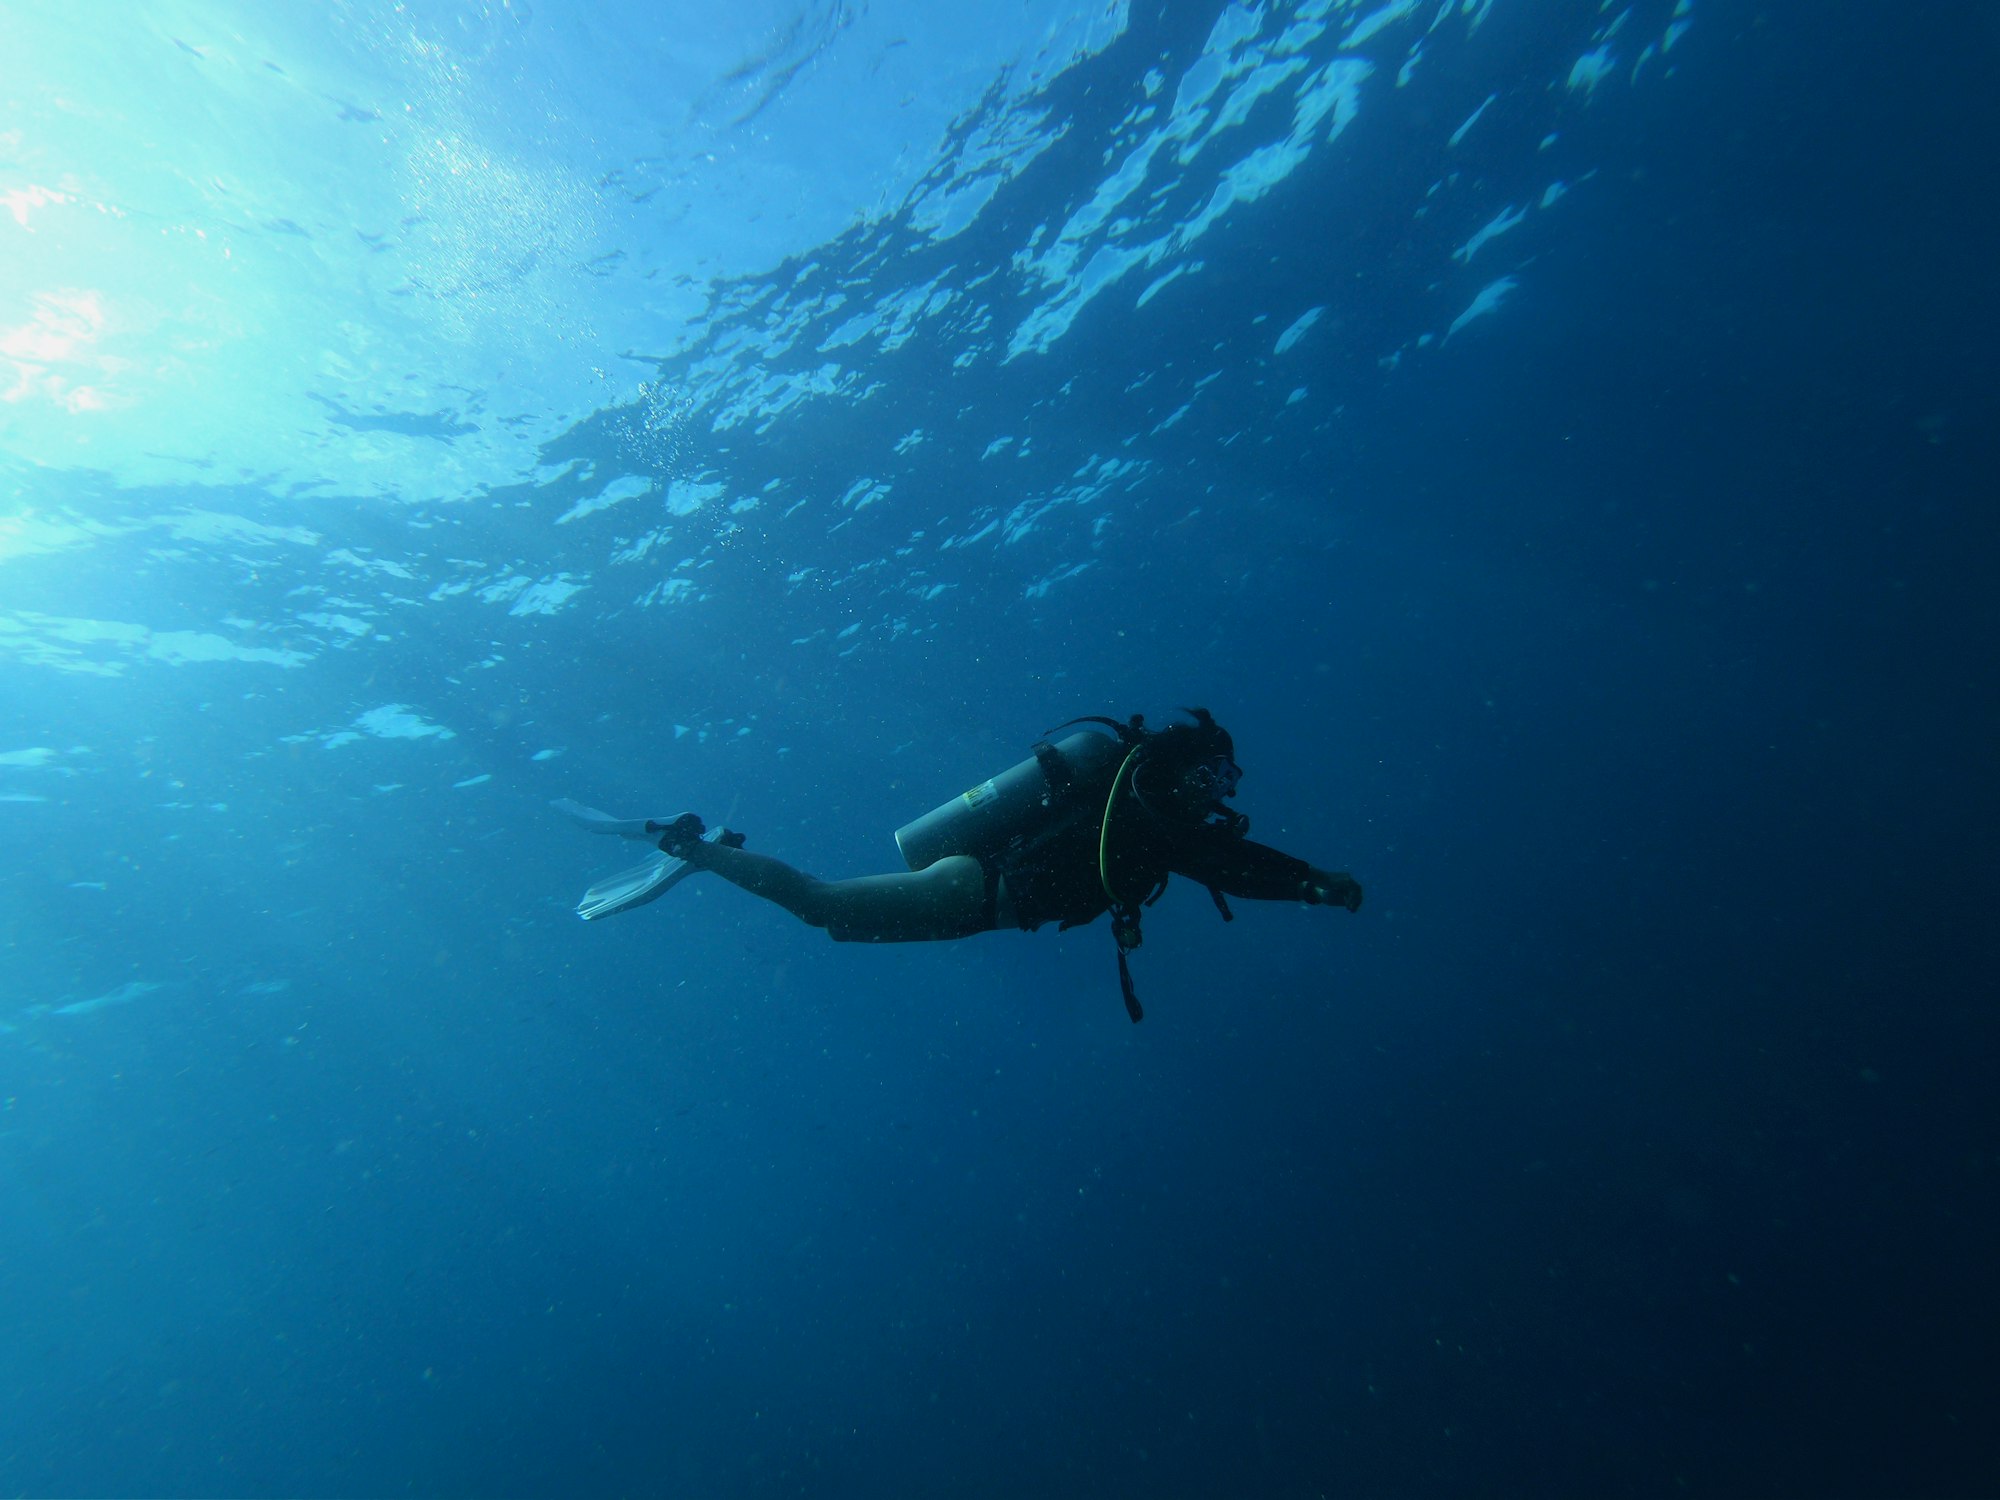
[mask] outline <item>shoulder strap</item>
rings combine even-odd
[[[1103,725],[1113,730],[1126,746],[1135,746],[1143,740],[1146,734],[1143,715],[1134,713],[1126,722],[1102,715],[1087,715],[1074,718],[1045,731],[1045,736],[1052,736],[1062,729],[1086,723]]]

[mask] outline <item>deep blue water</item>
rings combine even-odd
[[[1995,1399],[1995,524],[2000,16],[1987,3],[1860,10],[1673,1],[968,7],[768,3],[729,20],[614,7],[356,4],[300,24],[190,0],[141,29],[0,17],[16,70],[0,140],[0,904],[0,1492],[44,1495],[1989,1495]],[[1148,1019],[1126,1022],[1106,925],[898,948],[843,946],[712,879],[602,924],[570,908],[622,856],[549,812],[562,795],[637,816],[693,808],[825,876],[893,868],[893,827],[1013,760],[1058,720],[1202,703],[1233,730],[1256,836],[1365,882],[1359,914],[1237,901],[1232,925],[1177,881],[1133,960]]]

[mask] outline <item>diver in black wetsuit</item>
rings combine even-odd
[[[1241,779],[1230,736],[1205,709],[1191,709],[1192,722],[1148,730],[1141,717],[1071,721],[1105,726],[1111,734],[1085,731],[1035,746],[1035,756],[896,832],[911,872],[826,881],[744,848],[738,834],[707,839],[699,816],[621,824],[567,803],[564,809],[598,831],[659,836],[658,848],[690,869],[709,871],[784,908],[839,941],[881,942],[949,940],[1003,927],[1031,930],[1053,920],[1066,929],[1111,912],[1125,1002],[1134,1022],[1141,1018],[1126,957],[1140,942],[1140,909],[1157,898],[1173,873],[1207,886],[1225,920],[1231,916],[1224,896],[1359,908],[1363,892],[1352,876],[1323,870],[1247,838],[1248,818],[1225,807]],[[650,884],[643,893],[581,909],[586,916],[605,915],[653,896]]]

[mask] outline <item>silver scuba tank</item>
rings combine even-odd
[[[1030,839],[1049,831],[1077,810],[1074,798],[1060,799],[1040,758],[1032,756],[895,830],[896,842],[911,871],[921,870],[949,855],[963,854],[982,859],[995,855],[1016,839]],[[1080,730],[1055,743],[1053,749],[1066,768],[1071,786],[1086,786],[1110,780],[1107,773],[1123,759],[1125,747],[1116,736]]]

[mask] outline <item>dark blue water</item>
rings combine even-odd
[[[1150,68],[1164,107],[1213,34],[1214,7],[1138,5],[1119,36],[1032,95],[1059,133],[950,238],[893,214],[722,284],[686,345],[600,333],[649,382],[543,439],[513,482],[405,505],[224,467],[179,481],[10,458],[13,523],[98,527],[93,543],[0,556],[0,823],[0,1490],[21,1494],[1988,1495],[2000,1486],[1993,1450],[1995,640],[1996,307],[1991,6],[1700,8],[1665,60],[1629,77],[1673,7],[1636,5],[1594,95],[1564,84],[1608,16],[1552,0],[1437,29],[1408,88],[1385,50],[1351,125],[1031,350],[1007,350],[1052,294],[1027,268],[1129,149]],[[1230,926],[1184,881],[1152,911],[1134,967],[1148,1019],[1126,1022],[1106,924],[931,947],[843,947],[714,880],[589,927],[568,907],[621,857],[547,812],[563,794],[635,815],[692,807],[825,876],[891,869],[893,827],[1011,761],[1056,721],[1200,703],[1232,729],[1257,837],[1365,882],[1359,914],[1238,901]],[[370,406],[327,384],[329,449],[393,418],[443,446],[518,415],[478,396]],[[829,341],[848,317],[910,287],[962,294],[892,337]],[[1155,212],[1188,224],[1229,162],[1149,175]],[[1230,160],[1288,134],[1301,72],[1247,107]],[[191,510],[313,532],[309,545],[162,526]],[[1561,179],[1571,191],[1459,260],[1470,235]],[[508,613],[529,580],[589,583],[546,613]],[[559,523],[616,472],[655,492]],[[174,630],[302,660],[210,659]],[[1501,275],[1519,283],[1486,315],[1444,330]],[[841,383],[790,402],[773,393],[832,364]],[[846,296],[786,339],[780,308]],[[674,482],[720,491],[662,524]],[[140,618],[145,639],[76,626]]]

